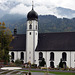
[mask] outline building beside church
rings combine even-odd
[[[14,31],[14,38],[11,43],[10,46],[12,47],[9,53],[12,56],[10,60],[11,62],[15,62],[15,60],[19,59],[24,63],[26,63],[30,61],[32,63],[30,64],[35,64],[39,65],[39,64],[43,57],[45,59],[47,66],[47,67],[51,67],[55,66],[56,67],[58,66],[61,59],[62,59],[62,60],[65,65],[65,62],[67,66],[70,67],[75,68],[75,32],[66,32],[50,33],[38,33],[38,15],[34,10],[32,5],[32,9],[27,15],[27,27],[26,34],[17,34],[17,30],[15,28]]]

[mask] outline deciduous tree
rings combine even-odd
[[[2,60],[6,63],[5,64],[9,61],[9,51],[10,47],[9,46],[12,40],[12,35],[10,29],[5,27],[5,23],[3,21],[2,25],[0,21],[0,60]]]

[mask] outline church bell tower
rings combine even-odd
[[[26,62],[31,62],[31,64],[34,64],[35,62],[35,50],[37,46],[38,42],[38,14],[34,11],[33,4],[32,2],[32,9],[27,15],[27,24],[26,37],[26,52],[27,56],[26,54],[27,58],[26,56]]]

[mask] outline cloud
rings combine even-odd
[[[32,6],[27,6],[21,3],[21,4],[18,5],[10,10],[10,14],[16,14],[27,15],[27,14],[32,8]],[[55,12],[56,14],[56,9],[52,7],[52,8],[47,7],[43,5],[44,6],[38,6],[38,5],[34,7],[34,10],[40,15],[46,15],[51,14],[52,16]],[[41,10],[41,11],[40,12],[40,10]]]
[[[36,5],[48,6],[49,7],[53,5],[54,6],[60,7],[69,8],[75,10],[75,0],[33,0],[34,2],[35,6]],[[31,5],[32,1],[32,0],[0,0],[0,3],[3,3],[8,1],[12,1],[19,2],[26,5]]]
[[[59,16],[57,9],[56,11],[56,7],[60,7],[67,8],[75,10],[75,6],[74,2],[75,4],[75,0],[33,0],[34,2],[34,8],[36,12],[40,15],[48,15],[49,14],[54,15],[58,17],[64,17],[60,15]],[[10,14],[18,14],[27,15],[27,13],[31,10],[32,0],[0,0],[0,2],[13,1],[20,3],[11,9],[10,10]],[[65,16],[66,16],[66,15],[65,14]]]
[[[17,14],[26,15],[28,12],[30,8],[31,7],[28,7],[21,3],[21,4],[18,5],[10,10],[10,14]]]
[[[75,0],[34,0],[34,1],[37,5],[38,3],[44,5],[48,6],[52,5],[58,7],[62,7],[71,9],[75,10]]]

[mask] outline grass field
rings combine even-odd
[[[50,72],[52,71],[48,72],[49,73],[59,75],[75,75],[75,73],[67,72]],[[30,71],[33,72],[44,72],[45,73],[47,71]],[[27,70],[21,70],[24,71],[29,71]]]
[[[75,73],[63,72],[48,72],[50,73],[58,75],[75,75]]]

